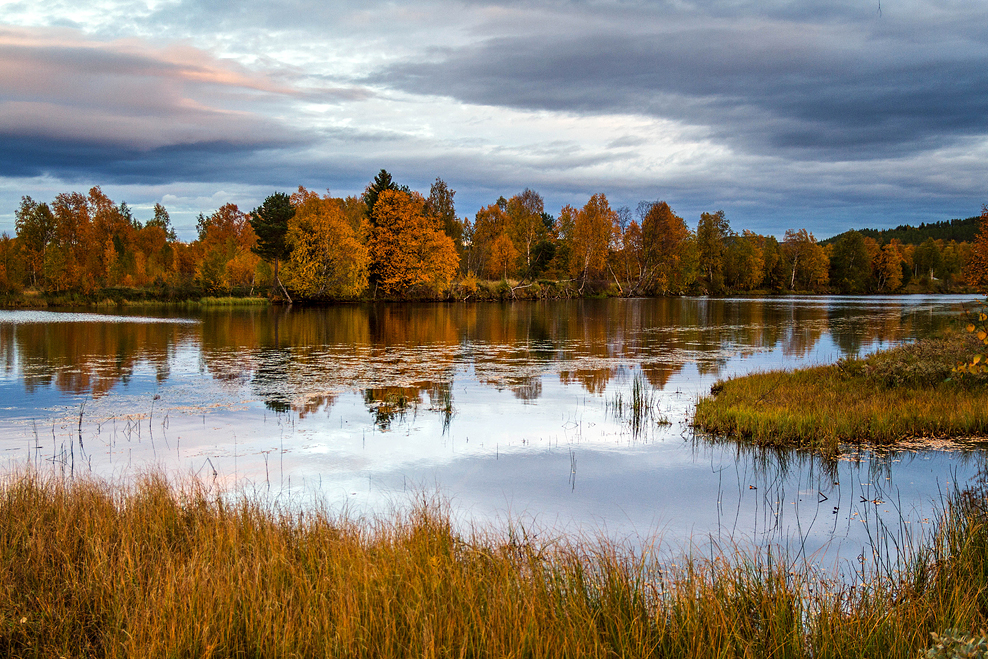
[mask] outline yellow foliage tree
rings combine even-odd
[[[373,271],[384,294],[397,294],[422,285],[438,290],[448,286],[457,270],[459,260],[453,240],[443,232],[437,221],[426,212],[424,199],[421,195],[397,190],[385,190],[379,194],[372,211],[373,227],[369,246]]]
[[[902,284],[902,265],[903,258],[900,251],[901,244],[894,238],[889,244],[883,245],[876,261],[875,273],[878,283],[879,290],[893,292],[899,289]]]
[[[319,197],[302,189],[292,200],[297,209],[293,218],[288,223],[286,242],[291,248],[290,256],[284,267],[285,284],[304,298],[351,298],[359,295],[367,288],[369,256],[366,246],[362,244],[347,217],[343,200]]]
[[[502,233],[496,238],[491,246],[488,267],[488,274],[499,276],[506,280],[508,276],[508,272],[512,265],[519,256],[519,252],[515,247],[513,242],[506,233]]]
[[[478,275],[492,279],[503,277],[513,274],[513,260],[519,254],[508,234],[509,226],[509,218],[506,212],[496,203],[480,209],[476,214],[473,227],[472,248],[476,265],[476,271]],[[511,262],[506,269],[503,263],[495,259],[495,245],[502,253],[507,251],[513,254]],[[511,243],[509,250],[505,244],[505,240]]]

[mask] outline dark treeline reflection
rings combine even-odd
[[[896,300],[808,298],[732,299],[662,298],[637,300],[584,300],[503,304],[351,305],[315,308],[203,311],[200,324],[99,322],[0,324],[0,355],[7,373],[20,367],[27,391],[52,384],[68,394],[104,393],[118,382],[127,382],[137,363],[150,363],[160,381],[167,380],[179,345],[197,349],[200,367],[217,380],[248,387],[273,410],[310,414],[330,408],[341,391],[360,390],[376,423],[384,429],[409,409],[423,404],[450,417],[455,373],[472,368],[472,377],[489,387],[511,390],[520,401],[536,401],[542,394],[542,377],[549,372],[596,395],[636,364],[654,387],[661,388],[687,364],[695,363],[702,373],[718,374],[730,356],[774,349],[795,357],[807,355],[828,331],[842,354],[855,354],[872,341],[895,341],[928,334],[951,320],[952,309]]]

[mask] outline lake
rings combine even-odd
[[[623,299],[472,304],[343,305],[324,308],[270,308],[116,311],[110,312],[0,311],[0,452],[8,472],[29,465],[67,475],[91,474],[121,481],[155,468],[177,477],[196,475],[227,491],[245,490],[300,505],[317,498],[356,513],[382,513],[424,494],[441,493],[462,525],[518,523],[535,532],[605,535],[639,544],[658,537],[666,547],[706,546],[707,542],[782,543],[808,561],[866,563],[930,523],[945,493],[973,478],[984,461],[978,446],[936,451],[858,452],[836,462],[795,451],[766,451],[695,435],[688,424],[694,403],[718,379],[760,370],[822,363],[931,335],[956,319],[962,304],[976,298],[959,296],[821,297]],[[655,403],[651,417],[638,424],[626,410],[634,389]]]

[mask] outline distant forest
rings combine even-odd
[[[900,225],[892,229],[857,229],[859,233],[882,244],[887,243],[894,239],[905,245],[920,245],[928,239],[939,241],[973,242],[978,232],[981,219],[980,215],[963,219],[954,219],[927,224],[922,222],[917,228],[910,225]],[[844,233],[821,241],[823,245],[835,243]]]
[[[704,212],[692,226],[663,200],[641,201],[636,208],[612,208],[603,192],[594,195],[581,207],[566,205],[553,216],[538,193],[529,188],[509,198],[499,197],[469,218],[456,214],[453,191],[438,177],[426,195],[399,184],[383,169],[359,196],[336,198],[299,188],[293,193],[275,192],[249,213],[230,203],[198,218],[196,240],[178,241],[167,210],[158,203],[151,218],[141,221],[126,204],[111,201],[100,189],[58,194],[50,203],[24,197],[16,213],[16,236],[0,235],[0,293],[8,305],[80,303],[129,300],[187,300],[210,296],[266,296],[285,301],[531,299],[596,295],[629,296],[758,294],[800,292],[864,294],[868,293],[941,292],[988,288],[988,209],[981,217],[882,231],[850,231],[820,243],[805,229],[788,229],[783,239],[734,228],[723,211]]]

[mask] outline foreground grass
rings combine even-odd
[[[979,351],[979,343],[968,334],[951,334],[941,338],[921,341],[859,359],[846,359],[832,365],[795,370],[752,374],[714,384],[711,396],[698,400],[693,425],[708,432],[747,439],[763,445],[808,447],[833,455],[846,443],[893,444],[907,439],[988,436],[988,383],[984,377],[957,377],[950,369]]]
[[[0,493],[0,654],[13,657],[411,657],[910,657],[929,644],[930,633],[955,628],[974,631],[988,623],[988,533],[983,494],[958,496],[928,546],[915,554],[901,577],[863,582],[820,581],[769,554],[680,561],[678,567],[663,566],[609,542],[540,541],[490,532],[457,535],[442,509],[430,504],[380,521],[357,521],[320,512],[278,511],[249,498],[224,503],[196,484],[178,492],[157,476],[125,490],[97,482],[47,479],[31,474],[7,482]]]

